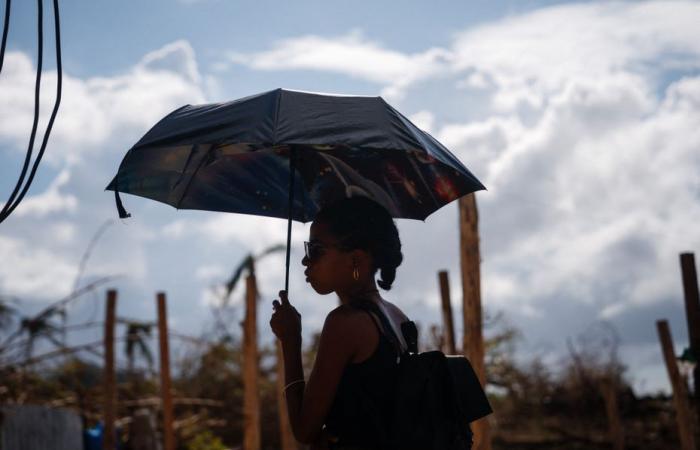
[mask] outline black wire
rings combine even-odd
[[[0,215],[0,224],[10,215],[23,199],[29,188],[33,180],[46,148],[51,131],[61,102],[62,86],[62,66],[60,36],[60,22],[58,0],[53,0],[54,18],[57,74],[57,80],[56,97],[53,109],[45,131],[40,149],[32,168],[30,175],[19,196],[6,212],[4,207]],[[35,120],[31,138],[31,143],[28,152],[28,157],[30,157],[35,133],[39,109],[38,106],[38,101],[40,85],[40,71],[38,70],[36,91]],[[39,8],[39,46],[38,67],[41,68],[43,35],[42,28],[42,0],[38,0]],[[23,179],[26,172],[26,163],[29,159],[27,157],[20,179]],[[11,199],[5,206],[6,207],[10,203]],[[16,188],[13,194],[16,194]]]
[[[4,61],[5,52],[7,40],[9,29],[9,24],[11,4],[11,0],[6,0],[6,5],[5,12],[3,33],[2,37],[2,41],[0,45],[0,72],[1,74]]]
[[[17,194],[22,186],[30,162],[37,130],[40,110],[40,94],[43,59],[43,4],[42,0],[37,0],[38,7],[37,16],[38,20],[37,65],[37,69],[35,81],[34,113],[33,123],[29,143],[21,173],[17,182],[9,198],[0,212],[0,223],[10,214],[6,212],[11,208]]]

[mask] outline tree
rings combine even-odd
[[[134,364],[136,353],[137,352],[147,361],[149,372],[152,372],[154,359],[151,349],[148,342],[152,335],[152,330],[155,325],[153,322],[142,322],[126,319],[119,319],[117,321],[126,325],[126,337],[124,351],[127,358],[129,376],[133,376],[134,372]]]

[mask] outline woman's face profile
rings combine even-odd
[[[344,287],[350,280],[352,272],[352,261],[350,253],[338,249],[339,239],[331,233],[327,225],[321,222],[313,222],[310,228],[308,251],[309,255],[304,256],[302,263],[306,268],[305,273],[307,282],[309,282],[315,291],[322,295],[328,294]]]

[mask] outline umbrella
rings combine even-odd
[[[434,138],[417,127],[380,97],[332,95],[278,89],[226,103],[183,106],[163,118],[127,152],[107,189],[114,191],[120,218],[128,217],[118,194],[123,192],[163,202],[178,208],[241,213],[288,219],[287,254],[285,286],[288,290],[289,252],[292,219],[306,223],[325,205],[344,197],[364,195],[383,205],[393,217],[424,220],[429,214],[461,196],[485,188],[459,160]]]

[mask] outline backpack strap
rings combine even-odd
[[[401,332],[403,340],[400,339],[393,325],[389,320],[383,310],[377,305],[371,302],[364,302],[357,305],[359,308],[367,311],[378,317],[385,331],[384,334],[392,343],[396,351],[398,359],[407,352],[417,353],[417,329],[413,321],[403,322],[401,325]]]

